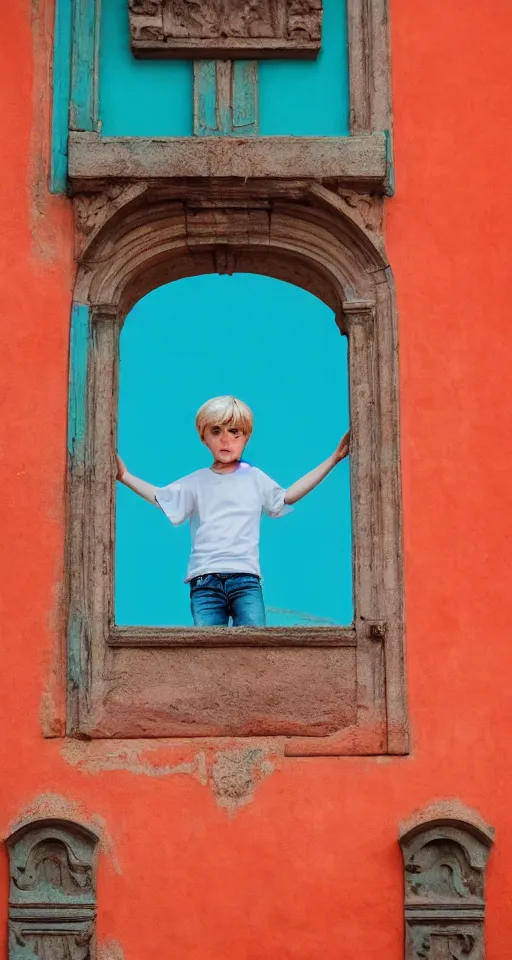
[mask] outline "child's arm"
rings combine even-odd
[[[144,499],[149,502],[155,505],[157,504],[156,497],[157,487],[149,483],[130,474],[121,458],[116,453],[117,469],[117,479]]]
[[[350,434],[348,431],[341,440],[336,450],[332,455],[319,465],[294,483],[287,489],[284,501],[287,504],[293,504],[305,496],[319,484],[330,472],[338,463],[348,455],[349,449]]]

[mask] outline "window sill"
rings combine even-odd
[[[122,627],[116,626],[111,629],[108,641],[109,646],[117,648],[180,648],[209,649],[233,647],[282,648],[290,647],[309,648],[348,648],[357,646],[355,627],[274,627],[258,628],[238,627],[208,628]]]

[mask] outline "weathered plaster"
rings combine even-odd
[[[85,773],[94,775],[106,771],[126,770],[133,774],[155,777],[165,777],[179,775],[191,776],[204,786],[208,781],[206,754],[200,751],[192,755],[192,759],[177,759],[177,755],[184,756],[184,747],[174,748],[166,741],[140,741],[136,740],[110,741],[106,743],[102,741],[86,741],[67,739],[62,743],[62,754],[66,761]],[[166,756],[167,762],[163,762],[162,757]]]
[[[253,742],[249,748],[245,743],[231,742],[229,747],[225,748],[226,741],[204,742],[200,750],[189,750],[181,743],[173,744],[166,740],[89,741],[65,740],[60,751],[65,760],[84,774],[96,776],[106,772],[125,771],[136,776],[163,778],[185,776],[196,780],[201,786],[210,788],[217,804],[231,812],[251,802],[260,782],[282,767],[284,755],[282,742]]]
[[[33,254],[38,260],[46,262],[46,267],[60,253],[59,234],[59,225],[70,225],[72,213],[69,204],[65,198],[52,198],[48,190],[50,143],[49,133],[51,104],[47,92],[51,85],[52,43],[54,12],[51,0],[32,0],[31,9],[31,25],[33,49],[32,98],[33,118],[30,141],[30,165],[29,204],[31,232],[33,243]],[[57,228],[49,215],[50,210],[58,210],[58,219]]]
[[[444,820],[448,821],[458,819],[465,822],[485,834],[494,834],[493,829],[478,811],[468,806],[458,797],[446,797],[435,799],[414,811],[399,823],[399,835],[403,836],[414,830],[426,821],[435,820]]]
[[[252,800],[257,785],[262,779],[271,775],[275,769],[274,764],[264,749],[257,747],[247,747],[241,750],[219,751],[210,771],[210,784],[213,790],[218,805],[226,808],[231,812],[248,803]]]
[[[66,667],[65,634],[66,628],[65,605],[66,595],[63,572],[60,568],[56,573],[53,592],[52,604],[48,618],[48,631],[52,639],[52,648],[47,655],[46,676],[44,687],[41,696],[39,714],[42,731],[45,738],[61,737],[65,735],[66,715]]]
[[[122,946],[120,942],[116,940],[110,940],[97,944],[96,949],[96,960],[125,960],[125,954]]]

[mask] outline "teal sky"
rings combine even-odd
[[[295,286],[266,277],[240,273],[232,277],[212,275],[181,280],[155,290],[140,301],[128,315],[121,336],[119,449],[131,472],[161,486],[210,462],[208,452],[200,443],[194,427],[195,411],[207,398],[221,394],[234,394],[247,402],[255,413],[255,429],[245,457],[286,487],[328,456],[349,424],[346,341],[339,333],[332,311],[312,295]],[[346,460],[285,519],[262,518],[262,567],[269,624],[348,623],[352,621],[352,588],[349,468]],[[188,525],[173,529],[162,513],[123,487],[117,485],[116,620],[119,624],[170,625],[191,624],[185,575],[189,546]]]

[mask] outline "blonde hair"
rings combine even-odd
[[[205,431],[207,426],[231,425],[239,429],[249,438],[253,428],[253,414],[249,407],[243,402],[232,396],[221,396],[210,399],[201,406],[196,415],[196,427],[201,439],[204,440]]]

